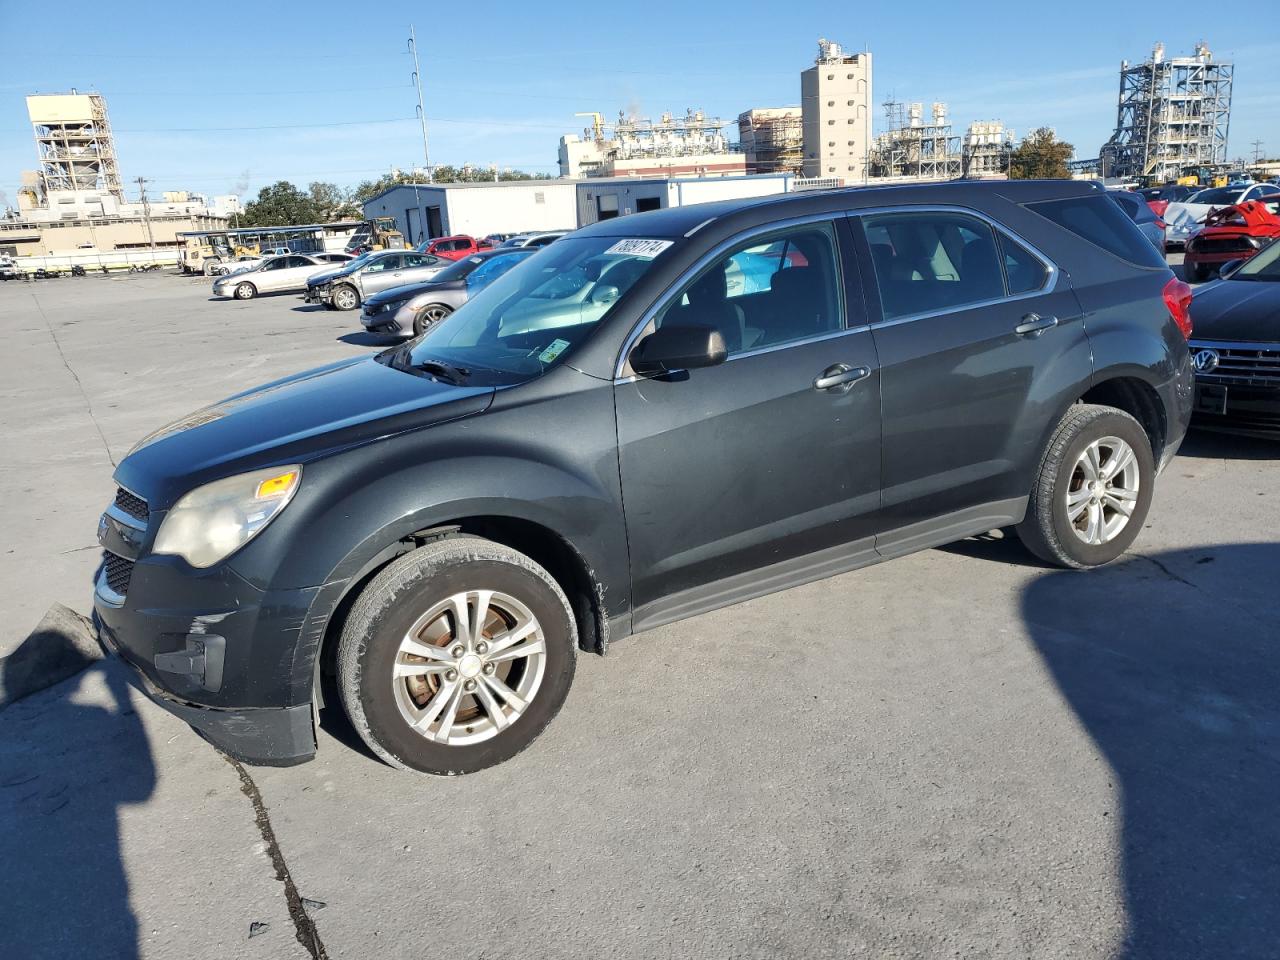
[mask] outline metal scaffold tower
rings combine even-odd
[[[1148,178],[1157,183],[1175,179],[1187,168],[1220,167],[1226,163],[1233,71],[1233,64],[1215,61],[1206,43],[1200,42],[1191,57],[1165,58],[1164,44],[1156,43],[1150,60],[1134,66],[1124,61],[1121,66],[1116,130],[1100,154],[1103,176],[1124,178]]]
[[[124,201],[124,196],[105,99],[98,93],[80,94],[73,90],[71,94],[55,95],[35,95],[27,98],[29,116],[32,123],[40,166],[40,179],[45,191],[105,191]]]
[[[923,104],[918,102],[906,104],[891,100],[884,104],[888,130],[876,137],[868,161],[871,177],[903,177],[932,180],[954,179],[962,174],[962,162],[959,137],[952,135],[945,102],[932,103],[932,123],[924,122]]]

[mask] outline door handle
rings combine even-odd
[[[1024,316],[1021,322],[1013,329],[1017,335],[1035,337],[1058,324],[1058,319],[1053,316],[1042,316],[1032,313]]]
[[[864,366],[858,367],[852,367],[844,363],[839,363],[829,367],[818,377],[813,382],[813,389],[822,391],[840,387],[840,392],[845,392],[858,382],[870,376],[871,372],[870,368]]]

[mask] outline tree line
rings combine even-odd
[[[248,202],[240,219],[243,226],[281,226],[363,219],[362,204],[392,186],[417,183],[427,184],[426,173],[410,172],[387,173],[377,179],[364,181],[353,188],[343,188],[333,183],[319,181],[310,183],[304,192],[290,181],[282,180],[262,188],[255,199]],[[433,183],[484,182],[495,179],[495,172],[467,166],[440,165],[433,168]],[[497,171],[496,178],[502,181],[552,179],[548,174],[536,174],[515,170]]]

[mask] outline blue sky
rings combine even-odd
[[[1020,134],[1045,124],[1076,145],[1078,157],[1094,156],[1114,124],[1119,61],[1144,59],[1157,39],[1173,54],[1187,53],[1203,37],[1219,57],[1237,63],[1230,154],[1252,156],[1252,140],[1261,139],[1268,154],[1280,155],[1280,44],[1251,17],[1207,17],[1203,0],[1167,0],[1154,15],[1148,5],[1086,2],[1044,5],[1023,2],[882,4],[742,2],[731,4],[530,2],[332,3],[131,3],[106,16],[103,3],[62,2],[53,8],[0,0],[0,191],[0,206],[14,202],[21,169],[33,167],[35,155],[23,99],[27,93],[96,89],[107,96],[124,178],[148,177],[153,191],[184,188],[214,194],[242,191],[249,200],[262,185],[282,179],[353,184],[395,167],[422,163],[406,40],[410,23],[417,25],[433,162],[508,166],[555,173],[557,138],[586,124],[577,111],[658,113],[696,107],[730,120],[746,108],[799,103],[799,72],[811,63],[819,35],[875,54],[875,100],[947,100],[958,133],[972,120],[1000,119]]]

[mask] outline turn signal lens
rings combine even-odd
[[[1172,317],[1185,339],[1190,339],[1192,331],[1192,320],[1190,311],[1193,295],[1192,289],[1187,283],[1175,277],[1170,279],[1163,289],[1163,299]]]
[[[259,482],[255,497],[260,500],[265,499],[271,499],[286,495],[291,491],[298,479],[299,473],[295,469]]]

